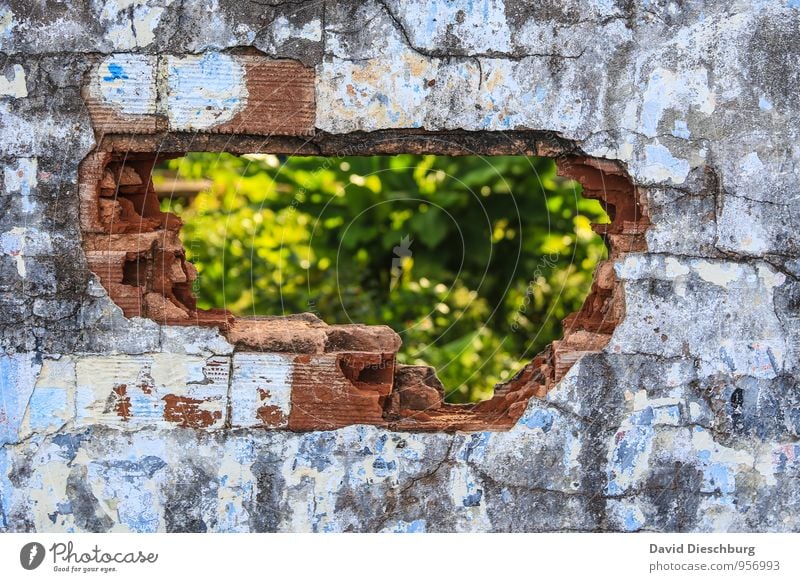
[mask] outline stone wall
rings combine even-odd
[[[0,0],[0,110],[2,181],[0,204],[0,531],[798,531],[800,404],[797,382],[800,285],[797,150],[800,6],[795,2],[501,2],[251,2],[180,0],[53,1],[46,3]],[[563,169],[584,163],[623,175],[649,227],[612,233],[631,237],[603,277],[619,315],[607,338],[570,360],[543,390],[529,389],[512,423],[488,427],[446,424],[426,433],[374,419],[340,418],[329,427],[317,417],[292,426],[294,387],[283,358],[297,357],[303,334],[326,336],[305,373],[313,379],[327,366],[355,387],[361,381],[392,393],[391,378],[361,372],[384,361],[360,360],[355,373],[330,353],[385,353],[385,338],[376,349],[327,341],[331,333],[301,318],[277,335],[290,349],[238,344],[220,322],[180,322],[153,307],[134,316],[110,289],[111,269],[98,265],[87,235],[87,187],[102,197],[104,172],[87,173],[85,164],[104,156],[204,150],[325,154],[418,151],[539,154],[555,157]],[[151,220],[134,203],[108,212]],[[172,283],[155,288],[161,297],[182,297]],[[266,378],[272,388],[268,397],[258,392]]]

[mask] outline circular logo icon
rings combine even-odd
[[[33,570],[40,566],[45,557],[45,549],[43,545],[37,542],[30,542],[23,546],[20,552],[20,562],[23,568],[27,570]]]

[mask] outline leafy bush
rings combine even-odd
[[[399,361],[435,365],[453,403],[490,398],[494,383],[505,380],[560,333],[560,319],[579,308],[589,289],[594,267],[605,256],[605,246],[589,225],[608,220],[598,202],[582,199],[579,185],[557,178],[553,161],[530,157],[419,156],[320,158],[265,155],[191,154],[162,164],[155,177],[157,184],[172,176],[182,180],[211,179],[211,185],[191,200],[178,197],[162,201],[165,208],[179,213],[185,222],[182,234],[188,255],[200,271],[196,289],[201,307],[226,307],[241,316],[313,312],[329,323],[388,324],[404,338]]]

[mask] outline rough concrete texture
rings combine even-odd
[[[0,5],[0,129],[0,178],[0,529],[10,531],[728,531],[800,531],[800,397],[797,380],[800,327],[798,150],[800,59],[800,5],[793,0],[757,2],[482,2],[202,2],[195,0],[2,1]],[[148,318],[126,318],[88,267],[80,236],[78,167],[107,133],[96,111],[142,123],[117,132],[200,131],[183,137],[156,132],[157,140],[191,142],[189,149],[236,147],[233,120],[254,103],[246,59],[261,53],[314,69],[314,130],[299,124],[287,133],[314,150],[322,140],[354,148],[375,136],[346,133],[409,129],[485,132],[481,144],[496,143],[523,129],[566,152],[620,161],[640,190],[652,223],[643,250],[628,253],[613,266],[625,293],[624,317],[603,352],[584,355],[543,398],[533,398],[517,424],[505,432],[407,434],[369,425],[302,433],[253,427],[250,414],[230,420],[224,401],[241,390],[249,403],[247,361],[213,328],[162,326]],[[193,400],[148,423],[154,401],[141,386]],[[249,138],[269,152],[269,125],[260,125]],[[129,374],[135,388],[122,394],[107,377]],[[284,393],[274,391],[275,418],[288,409]],[[197,71],[226,79],[226,85],[198,81]],[[202,136],[225,131],[222,143]]]

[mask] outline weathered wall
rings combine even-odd
[[[218,531],[799,530],[800,404],[797,387],[800,201],[797,188],[800,61],[800,5],[796,2],[546,2],[292,2],[288,3],[178,0],[0,2],[0,109],[2,180],[0,214],[0,529],[12,531]],[[262,149],[269,133],[289,133],[297,146],[351,132],[402,129],[491,131],[532,130],[578,154],[620,161],[644,196],[651,221],[646,251],[628,253],[614,265],[625,295],[625,316],[602,353],[585,356],[544,399],[532,399],[520,421],[508,432],[410,434],[365,425],[307,433],[225,427],[226,403],[242,385],[208,371],[210,364],[237,373],[231,345],[213,329],[161,326],[145,318],[126,319],[88,268],[79,227],[78,165],[100,142],[92,102],[115,118],[137,116],[138,126],[108,131],[152,133],[153,144],[174,140],[201,150],[213,141],[201,132],[249,132]],[[242,67],[232,66],[231,54],[259,54],[252,49],[314,69],[314,127],[248,126],[241,112],[254,104]],[[124,375],[188,394],[217,390],[215,423],[201,430],[159,420],[124,424],[96,412],[92,399]],[[98,68],[111,54],[123,73],[98,77]],[[182,76],[181,65],[198,67],[207,77]]]

